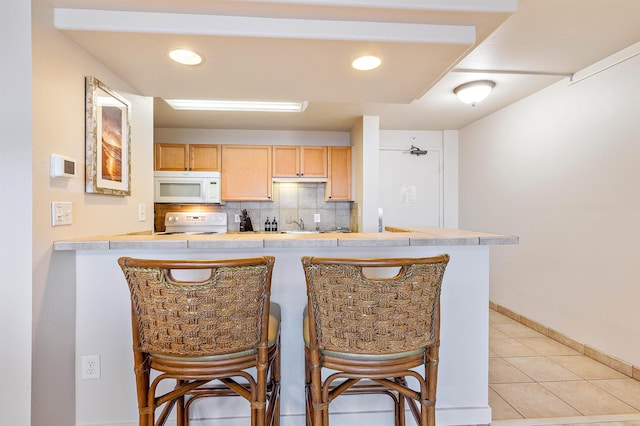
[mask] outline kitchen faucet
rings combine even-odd
[[[289,223],[294,223],[298,225],[300,231],[304,230],[304,223],[302,219],[300,217],[299,221],[291,220],[293,219],[289,218],[286,221],[286,223],[291,224]]]

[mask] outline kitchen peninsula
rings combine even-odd
[[[87,238],[54,242],[53,251],[75,251],[75,271],[70,271],[68,278],[76,289],[76,301],[63,308],[76,310],[76,366],[84,355],[101,355],[101,380],[83,380],[78,373],[76,380],[76,424],[137,424],[137,410],[130,335],[130,302],[127,285],[117,263],[120,256],[174,259],[232,258],[271,255],[276,257],[271,298],[282,306],[282,366],[281,425],[286,426],[304,425],[304,361],[302,335],[302,312],[306,303],[306,288],[300,258],[304,255],[324,257],[420,257],[448,253],[451,257],[444,279],[442,294],[441,342],[437,404],[438,425],[487,424],[491,423],[491,410],[488,404],[488,333],[489,257],[491,245],[518,244],[518,237],[463,230],[419,227],[414,229],[386,228],[395,232],[373,233],[329,233],[307,234],[245,233],[202,235],[123,235]],[[392,403],[381,395],[368,398],[347,399],[338,403],[333,419],[336,424],[368,424],[372,426],[392,424]],[[212,402],[193,405],[192,414],[196,418],[190,424],[229,425],[246,424],[244,401]]]

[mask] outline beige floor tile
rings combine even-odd
[[[613,414],[638,413],[638,411],[629,405],[588,381],[570,381],[566,382],[546,382],[540,384],[584,415],[598,415]]]
[[[625,379],[591,380],[594,385],[604,390],[637,409],[640,410],[640,382],[634,379],[627,378]]]
[[[495,384],[490,386],[498,395],[527,419],[531,418],[562,417],[579,415],[580,413],[552,393],[537,383],[519,383],[517,384]]]
[[[554,381],[568,381],[581,380],[581,378],[560,365],[545,357],[542,357],[512,357],[506,358],[506,360],[537,382]]]
[[[640,382],[630,378],[608,366],[582,354],[585,348],[581,345],[564,345],[556,339],[552,339],[503,314],[490,309],[489,356],[489,404],[492,409],[492,422],[497,426],[531,426],[536,425],[565,426],[640,426]],[[605,413],[595,415],[587,413]]]
[[[513,338],[539,337],[544,337],[544,335],[523,325],[519,323],[501,323],[493,324],[492,326],[503,333]]]
[[[529,356],[540,356],[537,352],[530,348],[520,343],[513,339],[490,339],[489,344],[489,349],[493,352],[499,356],[506,357]]]
[[[554,418],[522,419],[513,419],[492,421],[493,426],[584,426],[639,426],[640,418],[640,414],[618,414],[616,415],[581,416]]]
[[[516,340],[524,345],[533,349],[542,355],[548,356],[559,355],[580,355],[580,353],[548,337],[540,337],[538,338],[517,338]]]
[[[640,421],[602,421],[604,422],[597,421],[599,422],[577,423],[564,423],[558,426],[640,426]]]
[[[490,387],[488,396],[489,404],[492,410],[492,420],[522,419],[522,415],[520,414],[510,405],[502,398]]]
[[[558,426],[640,426],[640,421],[613,421],[611,422],[607,421],[605,422],[600,422],[578,423],[572,423],[562,424]]]
[[[510,338],[508,335],[498,330],[498,329],[491,325],[489,328],[489,338]]]
[[[549,356],[550,359],[585,379],[607,379],[626,378],[627,376],[593,359],[583,355],[579,355],[577,356]]]
[[[489,384],[500,383],[522,383],[533,382],[533,379],[532,379],[503,358],[490,358],[489,363]]]

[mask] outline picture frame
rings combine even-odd
[[[131,195],[131,105],[129,101],[108,87],[94,76],[86,76],[85,84],[85,192],[110,195],[125,196]]]

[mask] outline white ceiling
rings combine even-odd
[[[135,3],[129,0],[49,0],[56,7],[55,26],[144,95],[155,97],[155,127],[285,130],[349,130],[361,115],[379,115],[381,129],[441,130],[457,129],[562,79],[640,40],[640,0],[227,0],[147,0]],[[276,100],[306,100],[310,104],[304,113],[238,113],[173,111],[161,97],[211,99]],[[474,107],[460,103],[451,90],[459,84],[476,79],[492,79],[497,85],[488,99]],[[167,59],[168,49],[187,46],[205,55],[205,63],[195,67],[180,66]],[[361,54],[377,54],[384,60],[380,69],[363,73],[350,69],[350,61]]]

